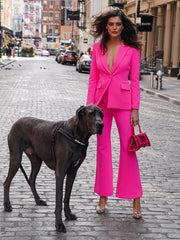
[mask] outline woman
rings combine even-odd
[[[133,132],[132,125],[136,126],[139,122],[139,114],[138,112],[140,101],[139,71],[140,59],[140,54],[139,45],[134,25],[120,9],[114,9],[107,12],[103,13],[95,19],[91,33],[95,37],[101,37],[100,42],[95,43],[93,47],[93,51],[88,91],[87,104],[94,103],[104,110],[104,116],[103,120],[104,124],[103,134],[97,136],[97,161],[95,187],[95,191],[100,197],[98,205],[96,209],[97,213],[103,213],[105,210],[105,206],[108,196],[113,195],[113,175],[111,149],[111,137],[110,135],[113,117],[115,119],[119,134],[120,140],[120,153],[119,168],[116,192],[117,198],[129,199],[133,199],[133,217],[138,219],[141,218],[140,198],[142,195],[142,189],[137,158],[135,153],[128,152],[128,141]],[[128,80],[130,72],[130,84]]]

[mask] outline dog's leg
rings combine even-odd
[[[47,205],[45,201],[41,199],[36,190],[36,185],[35,183],[37,175],[39,172],[42,162],[43,161],[34,154],[33,153],[31,154],[26,153],[26,154],[30,160],[31,162],[31,172],[29,180],[30,181],[30,185],[36,204],[39,205],[45,206]]]
[[[64,232],[65,234],[66,230],[66,229],[62,221],[62,206],[63,190],[63,184],[65,175],[63,173],[63,176],[56,176],[56,206],[55,210],[56,220],[55,227],[56,225],[56,230],[59,232]]]
[[[77,172],[77,169],[73,169],[72,171],[72,169],[67,173],[66,184],[65,192],[64,205],[64,209],[65,215],[67,220],[75,220],[77,219],[76,215],[71,213],[70,204],[69,206],[70,200],[70,198],[73,185]]]
[[[9,199],[9,195],[10,185],[13,178],[17,172],[20,166],[20,165],[22,158],[22,151],[20,149],[16,149],[16,153],[12,152],[12,150],[10,150],[10,159],[8,175],[4,183],[4,210],[8,212],[12,211],[12,207]]]

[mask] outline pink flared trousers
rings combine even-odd
[[[108,196],[113,195],[113,170],[112,163],[111,140],[111,129],[113,117],[114,117],[118,129],[120,141],[120,150],[119,167],[117,183],[116,194],[117,198],[130,199],[134,199],[142,196],[142,189],[140,176],[138,163],[137,158],[135,152],[128,152],[128,143],[129,139],[133,132],[132,126],[130,124],[131,110],[110,109],[100,106],[103,109],[104,115],[103,121],[104,123],[103,135],[97,135],[97,156],[96,177],[94,190],[98,195],[103,196]]]

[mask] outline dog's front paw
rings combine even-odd
[[[63,223],[59,224],[56,223],[56,231],[66,233],[66,229]]]
[[[4,211],[9,212],[13,211],[12,210],[12,207],[10,202],[6,203],[4,203]]]
[[[37,205],[43,206],[47,206],[47,205],[46,201],[42,200],[43,199],[38,199],[36,202]]]
[[[77,220],[77,218],[75,214],[70,213],[65,215],[66,216],[66,220]]]

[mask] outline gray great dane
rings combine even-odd
[[[46,202],[41,199],[36,190],[35,181],[43,160],[50,169],[55,170],[56,184],[56,192],[55,221],[56,230],[60,232],[66,232],[66,229],[63,223],[62,218],[63,181],[66,175],[66,182],[64,202],[64,211],[66,219],[71,220],[76,220],[76,216],[72,213],[69,205],[71,192],[78,168],[79,168],[85,158],[88,145],[88,141],[91,135],[96,134],[102,134],[104,124],[103,123],[103,111],[98,107],[93,104],[85,106],[81,106],[76,112],[75,116],[66,121],[53,122],[35,118],[27,117],[17,120],[13,125],[8,136],[8,142],[10,157],[9,170],[8,175],[4,183],[4,210],[8,212],[13,210],[9,198],[9,193],[10,183],[20,167],[21,168],[30,187],[37,205],[47,205]],[[27,176],[21,164],[23,151],[27,155],[31,163],[31,173],[29,178]]]

